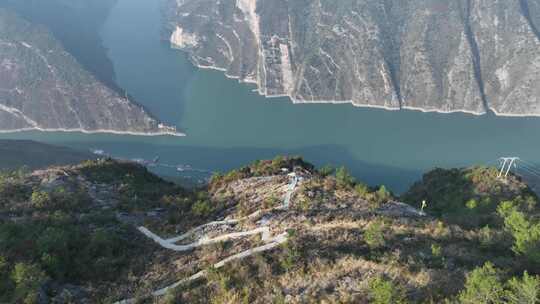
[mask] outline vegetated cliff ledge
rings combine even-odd
[[[405,109],[442,112],[462,112],[481,114],[491,111],[498,115],[513,116],[540,116],[540,38],[537,30],[540,17],[540,8],[536,2],[525,0],[500,1],[484,0],[474,1],[466,0],[452,1],[428,0],[424,1],[372,0],[335,1],[246,0],[228,1],[206,0],[171,1],[167,14],[171,44],[175,47],[187,51],[192,61],[199,67],[221,70],[229,77],[257,85],[259,93],[266,96],[288,96],[296,103],[327,102],[342,103],[349,102],[356,106],[378,107],[392,110]]]
[[[0,8],[0,132],[9,132],[29,130],[54,131],[76,131],[88,133],[109,133],[143,135],[182,135],[173,127],[166,126],[153,117],[143,108],[100,81],[83,67],[70,55],[47,29],[29,22],[6,10]]]

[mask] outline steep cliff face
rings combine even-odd
[[[114,67],[107,55],[107,51],[104,46],[101,38],[100,31],[110,12],[118,0],[50,0],[46,1],[24,0],[0,0],[0,6],[35,24],[44,25],[62,45],[65,50],[76,58],[83,68],[93,74],[97,79],[111,87],[116,88]]]
[[[489,110],[506,115],[540,115],[538,95],[540,43],[538,28],[540,21],[540,7],[536,2],[524,0],[498,1],[491,0],[479,1],[462,0],[456,1],[428,0],[416,1],[378,0],[318,1],[296,0],[247,0],[227,1],[205,0],[184,0],[175,2],[169,16],[169,26],[177,35],[179,28],[184,36],[197,43],[177,43],[177,36],[173,35],[172,44],[189,52],[193,61],[199,66],[224,70],[228,76],[257,84],[260,93],[269,96],[289,95],[296,102],[350,102],[359,106],[375,106],[393,109],[406,108],[445,112],[460,111],[482,114]]]
[[[103,131],[148,134],[173,133],[174,129],[163,126],[142,108],[132,103],[116,91],[105,85],[80,65],[45,28],[30,23],[5,10],[0,10],[0,130],[38,129],[49,130],[75,130],[95,132]]]
[[[540,22],[540,14],[536,11],[525,14],[520,5],[520,1],[503,1],[483,0],[481,1],[471,1],[471,26],[477,37],[479,52],[481,71],[483,77],[487,102],[496,113],[525,115],[532,113],[540,113],[540,41],[535,34],[535,29],[529,21]],[[507,9],[510,4],[515,9]],[[523,3],[534,2],[536,1],[521,1]]]

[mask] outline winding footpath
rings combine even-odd
[[[226,225],[234,225],[244,220],[255,219],[262,215],[262,211],[259,210],[243,218],[218,221],[214,221],[194,228],[187,232],[181,235],[167,239],[163,239],[146,228],[142,226],[137,229],[162,247],[173,251],[180,252],[192,250],[198,247],[253,235],[261,234],[261,240],[267,244],[246,250],[228,257],[212,265],[214,269],[218,269],[233,261],[243,259],[252,255],[273,249],[284,243],[288,240],[288,236],[287,231],[273,237],[272,238],[269,226],[263,226],[247,231],[224,234],[211,238],[204,236],[192,243],[183,245],[176,245],[175,243],[186,239],[198,233],[202,232],[205,228]],[[151,295],[155,297],[164,296],[167,292],[176,288],[182,285],[206,276],[207,270],[201,270],[193,275],[178,281],[168,286],[152,292]],[[293,194],[302,178],[293,173],[289,175],[292,179],[288,185],[288,189],[284,199],[282,209],[288,209],[292,195]],[[113,304],[133,304],[137,302],[135,298],[118,301]]]
[[[262,239],[265,243],[271,240],[270,233],[270,229],[268,226],[264,226],[248,231],[225,234],[210,239],[204,237],[193,243],[185,245],[176,245],[172,242],[161,238],[144,227],[139,227],[138,230],[153,240],[157,243],[164,248],[179,252],[184,251],[188,251],[196,248],[202,246],[216,243],[223,242],[230,240],[258,234],[262,234]]]
[[[293,179],[292,182],[289,184],[287,193],[286,193],[284,201],[283,206],[284,209],[288,209],[290,204],[290,202],[292,195],[296,189],[296,188],[298,184],[301,180],[295,173],[293,173],[290,175]]]

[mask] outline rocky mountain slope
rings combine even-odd
[[[46,2],[30,0],[0,0],[0,6],[15,13],[24,19],[43,26],[49,30],[55,38],[59,40],[66,51],[75,57],[80,64],[102,82],[111,87],[116,88],[115,73],[113,64],[109,59],[100,34],[100,30],[106,21],[110,12],[116,4],[118,0],[95,0],[91,1],[81,0],[50,0]]]
[[[260,161],[225,175],[216,175],[205,189],[188,191],[162,180],[135,164],[109,160],[89,161],[77,166],[55,167],[23,175],[16,173],[1,176],[0,185],[0,301],[34,303],[416,303],[440,303],[446,298],[452,303],[489,303],[475,301],[487,295],[502,300],[513,298],[537,300],[540,278],[536,276],[540,259],[532,253],[540,246],[537,199],[517,177],[504,181],[493,178],[488,168],[472,168],[450,178],[442,170],[431,173],[405,196],[416,204],[417,198],[430,198],[424,212],[401,202],[383,187],[370,188],[356,181],[343,169],[318,171],[299,158],[277,158],[270,161]],[[467,179],[467,173],[475,177],[471,192],[492,197],[497,210],[489,209],[500,216],[478,225],[462,225],[447,219],[440,205],[431,209],[447,188],[447,195],[454,194],[454,206],[463,206],[463,212],[475,212],[471,201],[475,195],[454,193],[454,182]],[[519,221],[527,224],[527,238],[514,229]],[[431,190],[427,185],[436,185],[439,178],[441,187]],[[504,202],[496,200],[499,193],[504,193]]]
[[[163,125],[141,107],[131,102],[128,98],[101,82],[77,62],[73,56],[66,52],[61,43],[44,27],[31,23],[4,9],[0,10],[0,131],[6,131],[36,129],[41,130],[68,130],[88,132],[112,132],[142,134],[155,134],[176,133],[174,129]]]
[[[243,0],[229,1],[207,0],[171,0],[168,15],[171,42],[173,46],[187,51],[195,64],[201,67],[223,70],[229,76],[257,85],[260,93],[269,96],[289,95],[295,102],[350,102],[358,106],[384,107],[390,109],[417,109],[428,111],[448,112],[459,111],[481,114],[489,110],[501,115],[540,115],[540,6],[537,1],[527,0],[463,0],[455,1],[433,0],[412,1],[384,0],[311,1],[307,0]]]

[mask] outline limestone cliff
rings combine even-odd
[[[0,9],[0,131],[7,131],[31,129],[46,130],[73,130],[87,132],[102,132],[144,134],[153,134],[176,133],[174,129],[163,125],[141,107],[132,102],[116,90],[106,85],[85,69],[63,47],[47,29],[29,22],[6,10]]]
[[[444,112],[461,111],[482,114],[489,110],[502,115],[540,115],[540,37],[537,32],[540,21],[540,4],[529,0],[483,0],[479,1],[461,0],[457,1],[425,0],[420,1],[374,0],[331,1],[325,0],[244,0],[228,1],[206,0],[176,0],[168,13],[170,29],[198,43],[176,43],[176,39],[171,40],[172,44],[189,52],[191,58],[197,66],[224,70],[227,76],[257,84],[260,93],[269,96],[289,95],[295,102],[351,102],[355,105],[396,109],[405,108]]]

